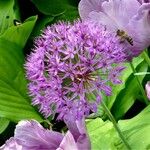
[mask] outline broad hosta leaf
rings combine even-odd
[[[119,121],[119,127],[120,127],[123,134],[126,138],[129,144],[133,150],[145,150],[150,148],[150,141],[149,134],[150,126],[149,122],[150,114],[150,106],[149,106],[144,110],[140,113],[140,114],[133,118],[132,119]],[[89,135],[91,140],[92,146],[92,150],[126,150],[125,146],[124,145],[119,137],[112,124],[110,121],[105,121],[104,123],[101,119],[97,118],[87,122],[87,127]]]
[[[0,118],[0,134],[6,129],[9,124],[9,120],[5,118]]]
[[[119,139],[117,135],[115,130],[114,129],[112,124],[108,121],[104,122],[100,119],[98,118],[99,119],[94,119],[91,121],[87,122],[87,127],[88,133],[90,137],[92,148],[92,150],[110,150],[115,149],[114,139],[115,140],[117,138],[116,142]]]
[[[119,121],[119,124],[122,130],[124,130],[126,135],[127,135],[128,139],[133,150],[135,149],[138,150],[145,150],[143,149],[147,150],[150,149],[150,140],[149,136],[150,126],[149,120],[150,116],[150,105],[146,107],[142,112],[132,119],[129,120]]]
[[[24,74],[23,64],[24,64],[23,48],[33,28],[37,18],[35,17],[31,17],[22,24],[18,26],[14,26],[9,28],[0,38],[0,117],[4,117],[9,119],[13,121],[17,121],[23,119],[36,119],[40,121],[42,119],[41,118],[30,104],[30,100],[27,94],[27,90],[26,87],[27,83]]]
[[[16,3],[15,4],[15,0],[0,0],[0,34],[1,34],[9,27],[13,25],[13,23],[14,19],[18,19],[19,18],[18,11],[18,7]]]

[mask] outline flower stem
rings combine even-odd
[[[145,103],[147,106],[149,104],[145,91],[141,83],[140,84],[140,80],[138,76],[135,76],[136,79],[139,87],[143,96]],[[132,69],[134,74],[136,73],[136,71],[132,63],[130,61],[130,65]]]
[[[142,55],[144,59],[147,63],[149,66],[150,68],[150,59],[148,55],[146,50],[144,51],[143,51]]]
[[[103,107],[110,120],[111,120],[114,126],[114,127],[118,133],[118,134],[125,146],[126,146],[127,150],[131,150],[131,148],[126,140],[119,127],[115,119],[111,113],[110,111],[105,104],[106,103],[102,101],[101,104]]]

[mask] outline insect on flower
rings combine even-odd
[[[130,61],[135,57],[142,53],[144,49],[148,47],[150,44],[150,1],[148,0],[92,0],[80,0],[79,7],[79,12],[80,16],[83,21],[88,20],[93,21],[98,24],[106,26],[107,30],[108,30],[115,33],[115,34],[119,33],[118,37],[120,37],[122,41],[123,44],[126,45],[126,50],[127,60]]]
[[[117,36],[121,37],[120,38],[120,42],[122,43],[126,41],[131,45],[133,46],[133,40],[131,36],[127,36],[129,35],[124,31],[119,29],[117,31]]]

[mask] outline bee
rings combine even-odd
[[[118,29],[117,32],[117,36],[121,37],[120,38],[120,43],[122,43],[126,41],[131,45],[133,46],[133,39],[129,36],[128,35],[125,31],[121,30]]]

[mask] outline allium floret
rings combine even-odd
[[[27,71],[27,77],[30,82],[28,88],[29,86],[29,92],[33,99],[32,104],[34,105],[38,105],[39,111],[47,117],[51,115],[59,114],[58,119],[67,119],[71,115],[76,119],[80,119],[88,115],[92,112],[97,112],[97,107],[100,103],[102,93],[109,97],[112,93],[111,85],[121,83],[121,82],[118,78],[120,74],[124,67],[119,64],[125,60],[124,49],[120,43],[119,39],[114,35],[106,30],[105,27],[100,26],[91,22],[83,22],[77,21],[72,25],[69,23],[60,22],[60,23],[49,26],[47,28],[39,38],[35,42],[35,47],[32,53],[28,58],[25,66]]]

